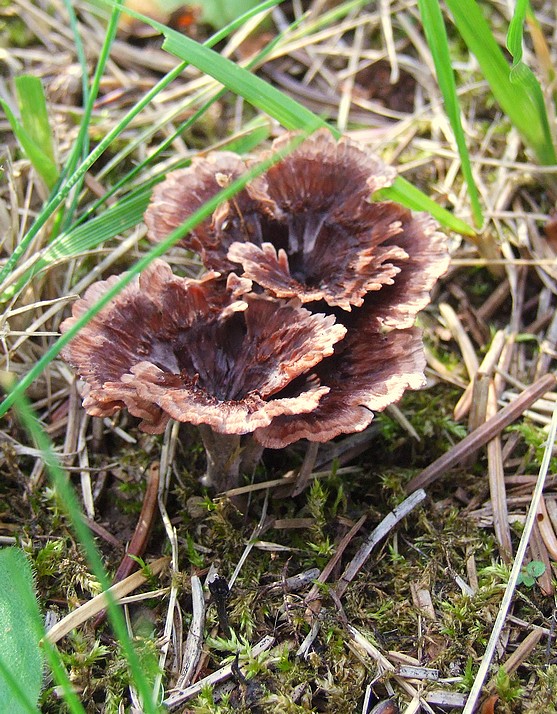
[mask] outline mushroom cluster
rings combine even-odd
[[[61,354],[83,379],[84,406],[90,415],[109,416],[124,407],[141,420],[140,429],[161,434],[170,418],[199,425],[207,453],[207,484],[226,490],[259,458],[264,447],[281,448],[302,438],[323,443],[341,434],[364,430],[376,413],[400,398],[405,390],[423,387],[425,360],[420,330],[413,326],[417,312],[428,304],[430,289],[449,264],[445,241],[431,218],[390,202],[370,202],[371,193],[392,183],[396,172],[347,138],[336,141],[327,130],[320,130],[218,209],[179,244],[199,253],[207,272],[200,280],[177,277],[166,262],[158,259],[81,330]],[[145,218],[151,240],[160,241],[230,182],[249,170],[250,162],[230,152],[219,152],[194,160],[189,168],[173,172],[156,188]],[[118,278],[92,284],[61,328],[65,332]],[[274,142],[271,152],[282,148],[292,137],[287,134]]]

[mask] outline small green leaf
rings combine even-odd
[[[43,660],[39,642],[44,633],[40,614],[34,590],[34,582],[31,567],[25,554],[17,548],[0,549],[0,650],[0,711],[12,714],[36,714],[38,698],[41,690],[43,675]]]
[[[535,583],[535,579],[533,577],[526,573],[521,573],[518,578],[517,581],[518,584],[522,584],[529,588],[533,587]]]
[[[438,0],[417,0],[427,41],[434,61],[438,84],[444,100],[445,110],[452,127],[461,160],[463,174],[469,190],[469,196],[475,223],[479,228],[483,223],[483,216],[477,187],[473,176],[471,164],[461,119],[461,114],[454,73],[450,55],[446,30]]]
[[[543,562],[533,560],[523,566],[517,580],[517,584],[522,584],[529,588],[533,587],[537,578],[544,574],[546,567]]]
[[[536,578],[539,577],[545,573],[546,567],[543,562],[534,560],[527,564],[526,569],[529,575]]]
[[[540,163],[547,165],[556,163],[556,153],[552,142],[547,113],[543,104],[539,99],[541,90],[537,81],[533,75],[526,80],[522,74],[515,75],[511,81],[511,69],[489,26],[476,0],[446,0],[446,4],[450,11],[456,27],[470,50],[476,57],[495,98],[508,118],[535,153]],[[513,50],[517,50],[516,30],[514,27],[510,37]],[[532,79],[537,86],[535,91],[532,86]]]
[[[56,166],[42,150],[35,144],[11,110],[9,106],[4,100],[0,99],[0,105],[4,111],[14,134],[21,148],[34,167],[46,184],[49,189],[53,188],[58,178],[58,172]]]

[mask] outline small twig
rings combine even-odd
[[[250,538],[237,564],[228,584],[230,590],[233,586],[240,572],[240,571],[252,550],[259,536],[263,531],[266,521],[269,495],[269,491],[267,491],[265,497],[260,518],[258,523],[254,529]]]
[[[133,535],[128,547],[127,552],[118,569],[115,576],[115,582],[131,573],[138,566],[137,562],[130,557],[130,555],[141,557],[145,550],[147,543],[154,521],[160,475],[158,462],[154,462],[149,468],[147,472],[147,486],[139,518]]]
[[[386,516],[367,538],[345,570],[335,588],[337,595],[341,598],[350,583],[356,576],[366,561],[377,544],[405,517],[426,498],[425,492],[420,489],[408,497],[391,512]]]
[[[182,690],[190,684],[196,669],[201,653],[203,642],[203,632],[205,620],[205,603],[202,584],[198,576],[191,576],[192,598],[192,619],[185,645],[182,668],[181,673],[176,684],[177,689]]]
[[[526,659],[536,646],[544,634],[543,629],[533,629],[519,645],[516,650],[512,653],[502,665],[502,667],[508,675],[512,675]],[[496,686],[496,678],[493,678],[488,684],[486,688],[490,690]]]
[[[472,380],[478,371],[479,367],[479,363],[476,353],[468,335],[456,313],[451,306],[442,302],[439,306],[440,313],[444,320],[447,327],[460,348],[462,355],[470,380]]]
[[[537,524],[540,534],[549,554],[554,561],[557,560],[557,537],[548,512],[545,499],[543,497],[540,501],[537,517]]]
[[[81,481],[81,488],[85,513],[87,517],[94,519],[95,511],[92,490],[91,477],[88,469],[89,465],[89,460],[87,447],[86,434],[87,429],[90,419],[87,414],[83,414],[79,430],[78,437],[77,449],[79,456],[79,464],[82,469],[80,473]]]
[[[296,497],[304,491],[310,480],[311,474],[315,466],[320,444],[317,442],[309,442],[304,459],[304,460],[299,470],[296,481],[291,493],[291,497]]]
[[[155,462],[148,468],[148,475],[147,486],[140,515],[133,535],[126,552],[115,574],[113,584],[117,583],[127,577],[138,567],[138,563],[130,556],[141,557],[144,553],[153,524],[159,484],[159,463]],[[101,611],[95,621],[94,626],[99,627],[107,613]]]
[[[176,529],[172,524],[166,508],[166,499],[168,492],[180,424],[176,422],[170,422],[165,431],[163,446],[161,452],[160,473],[162,477],[158,479],[158,488],[156,494],[156,499],[167,537],[171,547],[171,566],[173,573],[179,573],[179,553]],[[163,687],[162,683],[166,660],[169,651],[174,622],[174,612],[178,599],[178,587],[176,578],[172,578],[161,648],[158,663],[159,672],[155,677],[153,683],[153,701],[158,701]]]
[[[334,554],[325,566],[317,578],[315,583],[305,599],[306,604],[310,603],[317,598],[319,591],[319,585],[326,582],[337,564],[340,560],[346,548],[360,529],[367,517],[365,513],[341,540]]]
[[[379,667],[382,672],[389,672],[390,675],[404,691],[418,701],[426,712],[430,714],[435,714],[429,705],[420,696],[417,690],[404,677],[400,676],[396,673],[396,667],[363,635],[353,625],[347,625],[346,628],[349,635],[356,644],[369,656],[376,661]]]
[[[259,592],[261,597],[265,594],[278,591],[282,591],[284,593],[293,593],[303,589],[309,585],[319,577],[320,572],[319,568],[310,568],[287,578],[283,576],[281,580],[262,587]]]
[[[115,548],[121,550],[123,549],[121,541],[119,540],[111,533],[105,528],[92,519],[83,516],[84,520],[87,524],[91,531],[111,545]]]
[[[309,633],[307,634],[302,643],[296,652],[296,657],[300,657],[307,658],[309,651],[319,632],[321,621],[324,617],[326,613],[326,609],[321,609],[314,621]]]
[[[501,557],[505,563],[509,563],[512,557],[512,543],[508,515],[506,485],[505,485],[501,438],[499,434],[487,443],[488,477],[492,507],[493,511],[494,529]],[[493,380],[489,379],[488,396],[486,416],[491,417],[497,415],[497,402]]]
[[[425,488],[442,476],[450,469],[458,463],[472,450],[478,449],[486,444],[516,419],[541,396],[555,386],[556,382],[555,375],[548,374],[530,386],[511,403],[505,407],[434,462],[408,483],[406,489],[410,494],[420,488]]]
[[[225,495],[231,499],[238,496],[253,492],[267,489],[291,486],[295,482],[296,472],[290,471],[281,478],[262,482],[254,483],[249,485],[227,490]],[[330,476],[330,469],[311,473],[311,479],[324,478]],[[337,470],[335,475],[341,475],[354,472],[354,467],[345,467]],[[320,468],[322,467],[320,463]]]
[[[375,546],[393,529],[395,525],[418,505],[427,496],[423,490],[410,496],[384,518],[368,537],[347,567],[334,589],[335,599],[340,600],[349,584],[357,574],[368,558]],[[323,616],[324,610],[318,605],[311,608],[315,615],[319,616],[315,621],[310,632],[298,650],[295,656],[305,656],[317,636],[320,625],[319,617]],[[338,558],[364,522],[360,519],[343,540],[343,548],[337,551]],[[331,571],[338,559],[335,555],[325,568]],[[318,586],[314,587],[306,599],[307,604],[311,601],[309,597],[314,598]],[[320,577],[324,577],[325,569]],[[326,577],[331,573],[327,572]]]

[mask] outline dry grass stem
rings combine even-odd
[[[64,636],[106,608],[107,604],[107,597],[105,593],[101,593],[83,605],[79,607],[61,620],[48,631],[46,637],[51,644],[58,642]],[[149,570],[149,576],[145,575],[141,572],[134,573],[113,586],[109,590],[112,599],[117,602],[147,581],[149,577],[158,575],[169,565],[169,557],[164,557],[148,564]]]

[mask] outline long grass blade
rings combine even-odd
[[[85,174],[111,144],[124,130],[135,117],[167,86],[184,71],[188,63],[181,63],[168,73],[132,107],[122,119],[99,143],[96,147],[72,174],[66,180],[36,218],[35,222],[8,259],[0,271],[0,286],[6,278],[17,264],[31,242],[58,208],[65,200],[73,189],[81,180]],[[249,18],[267,8],[275,5],[281,0],[268,0],[231,23],[208,39],[204,45],[211,46],[220,41]],[[120,0],[111,0],[104,3],[112,7],[121,5]],[[0,101],[0,106],[4,106],[5,102]]]
[[[15,78],[15,86],[21,118],[22,125],[29,136],[42,150],[52,163],[55,163],[54,145],[49,120],[45,94],[40,78],[29,75],[22,75]]]
[[[251,104],[274,118],[288,129],[296,129],[311,124],[321,126],[328,126],[324,120],[320,119],[311,111],[261,78],[240,67],[236,63],[201,45],[190,38],[163,26],[165,38],[163,49],[205,72],[221,83],[234,93],[243,97]]]
[[[18,679],[4,661],[0,657],[0,705],[5,705],[11,707],[12,714],[40,714],[38,708],[30,701],[26,692],[22,687]],[[17,702],[17,711],[14,713],[14,701]]]
[[[101,558],[82,513],[76,496],[63,469],[59,463],[51,441],[39,423],[23,393],[18,393],[14,403],[19,417],[41,453],[47,470],[71,521],[76,535],[84,550],[91,569],[101,585],[104,591],[108,591],[111,584],[102,563]],[[128,634],[126,624],[120,608],[116,604],[111,594],[107,592],[108,615],[112,626],[127,660],[134,683],[143,701],[143,707],[146,714],[156,714],[160,709],[151,701],[151,692],[148,681],[142,671],[141,663]]]
[[[27,556],[19,547],[0,548],[0,710],[14,714],[23,714],[30,710],[35,712],[42,686],[44,658],[39,644],[44,631],[36,593],[34,574]]]
[[[97,216],[90,218],[100,206],[122,187],[130,185],[134,177],[139,174],[150,164],[184,131],[194,124],[208,109],[213,103],[221,98],[227,90],[223,88],[213,96],[196,112],[179,126],[174,133],[162,142],[152,154],[123,177],[102,197],[91,206],[72,227],[58,236],[29,270],[16,283],[5,290],[0,297],[0,303],[9,300],[43,269],[54,262],[91,249],[139,223],[148,204],[151,187],[163,177],[155,177]],[[258,146],[269,134],[269,125],[259,116],[253,124],[253,129],[249,132],[249,124],[244,135],[230,141],[226,146],[228,150],[243,154]],[[278,35],[249,62],[248,66],[254,66],[263,60],[281,40],[285,32]],[[293,22],[286,31],[290,32],[300,24],[300,19]],[[189,159],[177,163],[174,168],[180,168],[189,164]],[[88,220],[87,226],[82,224]]]
[[[101,81],[109,58],[110,50],[115,39],[121,10],[121,5],[120,1],[115,4],[107,28],[96,66],[90,90],[88,87],[86,59],[84,55],[74,11],[69,0],[65,0],[66,5],[74,35],[75,41],[83,72],[83,112],[78,136],[64,168],[64,177],[70,176],[74,172],[79,160],[84,161],[89,153],[89,130],[94,103],[98,95]],[[84,173],[72,189],[73,195],[71,203],[64,217],[56,231],[66,229],[70,224],[77,209],[79,194],[85,178]]]
[[[46,640],[42,640],[46,659],[52,671],[54,678],[62,692],[65,704],[71,714],[86,714],[85,710],[82,705],[77,695],[66,670],[60,654],[57,648]]]
[[[2,99],[0,99],[0,105],[5,113],[13,133],[17,140],[21,148],[33,166],[48,188],[52,189],[55,185],[58,179],[58,170],[53,160],[44,152],[25,128],[22,123],[18,120],[7,103]],[[26,114],[30,111],[27,107]]]
[[[527,145],[533,150],[541,164],[548,165],[556,164],[557,160],[549,129],[549,124],[543,103],[539,103],[539,83],[534,79],[538,89],[532,94],[531,79],[526,81],[521,72],[511,81],[511,71],[509,65],[495,39],[488,24],[475,0],[446,0],[456,27],[469,48],[477,58],[485,78],[489,84],[495,98],[511,122],[519,132]]]
[[[460,108],[456,88],[456,84],[450,56],[446,30],[438,0],[418,0],[419,7],[425,34],[435,65],[438,83],[444,100],[444,107],[454,133],[461,161],[463,174],[468,188],[473,217],[477,227],[481,227],[483,223],[483,215],[477,187],[474,179],[468,150],[462,125]]]
[[[176,56],[187,61],[213,77],[257,107],[277,120],[290,129],[298,129],[307,121],[315,121],[319,118],[298,102],[287,96],[263,80],[225,58],[170,29],[159,26],[166,38],[163,47]],[[399,177],[391,189],[384,189],[382,195],[389,198],[396,195],[398,200],[410,208],[430,212],[444,225],[466,235],[475,235],[474,229],[464,222],[454,218],[451,214],[403,179]],[[329,126],[333,134],[340,136],[339,131]],[[406,198],[411,196],[411,204],[406,202]],[[323,126],[327,124],[323,121],[319,120]]]
[[[531,98],[537,109],[539,115],[542,119],[548,144],[553,144],[544,97],[540,84],[532,71],[522,60],[524,35],[524,26],[530,7],[529,0],[517,0],[514,13],[509,26],[506,43],[513,60],[509,78],[511,83],[524,90]],[[552,164],[556,161],[554,157]]]
[[[399,176],[395,181],[391,187],[385,188],[378,191],[374,194],[373,198],[377,200],[391,200],[400,203],[413,210],[420,211],[424,211],[431,214],[440,224],[447,228],[465,236],[476,237],[476,231],[469,224],[455,216],[441,206],[404,178]]]

